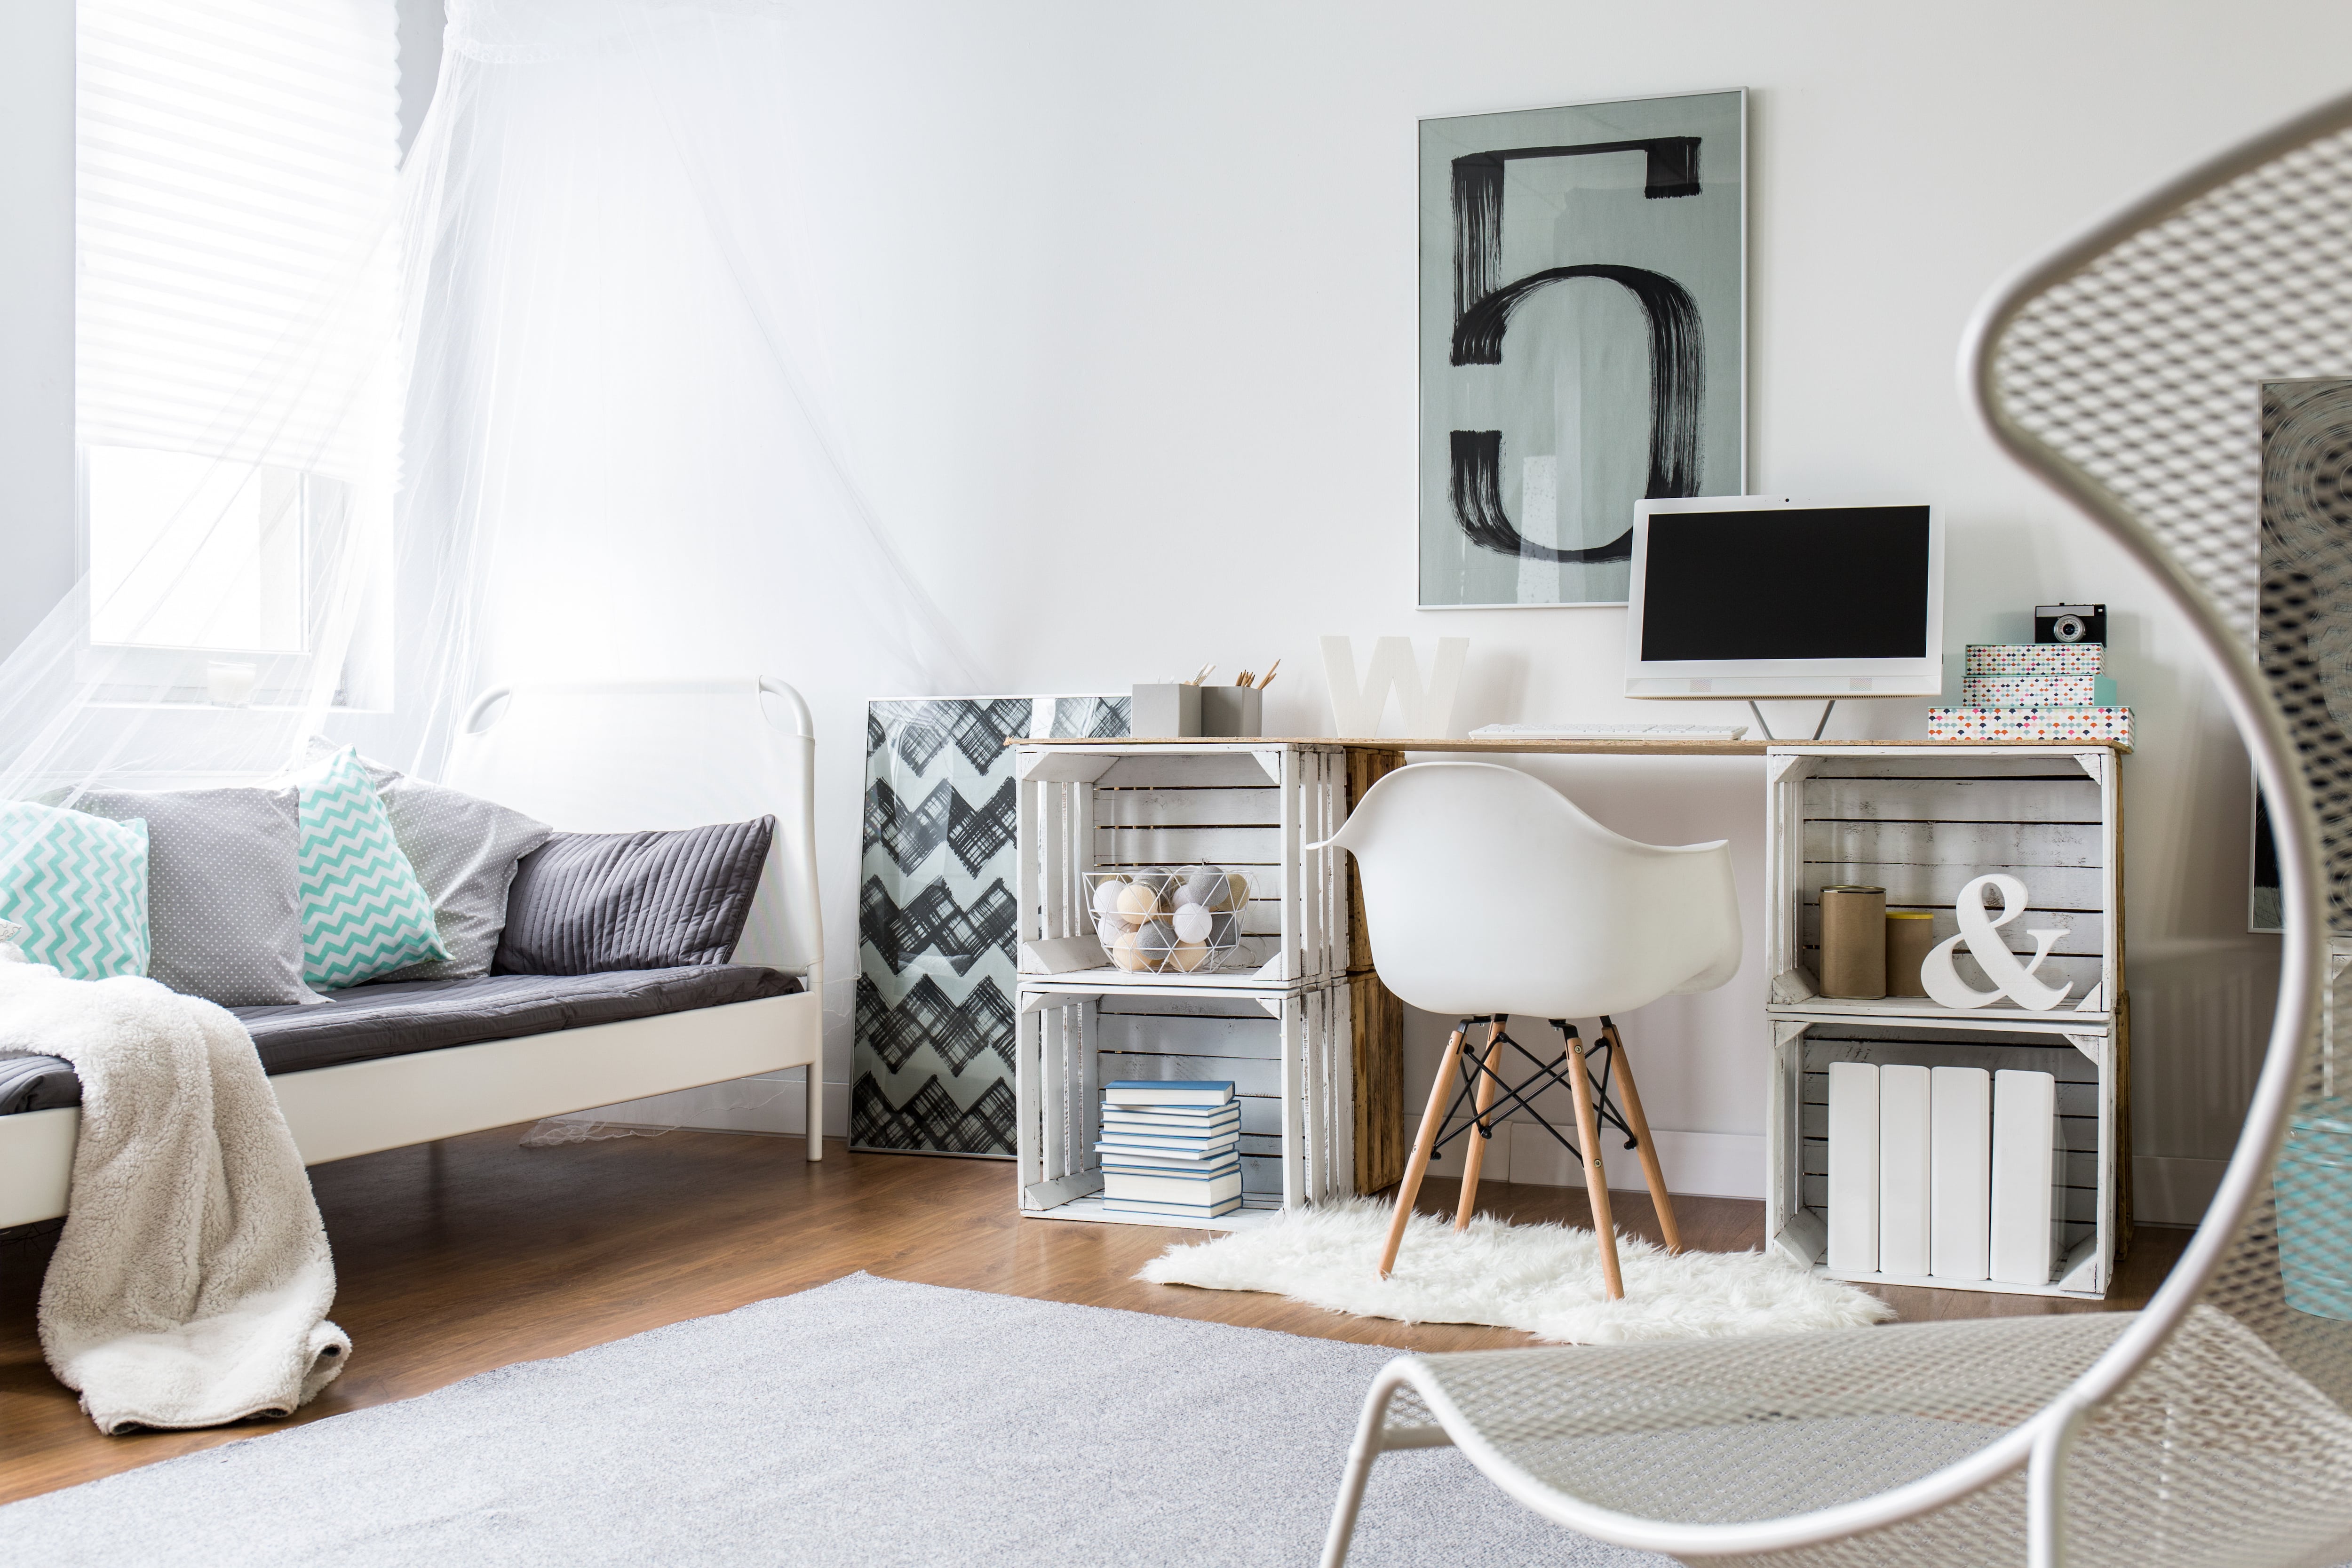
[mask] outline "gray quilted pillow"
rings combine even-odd
[[[385,981],[474,978],[488,974],[506,921],[508,895],[520,859],[551,838],[554,829],[523,814],[454,789],[416,780],[362,757],[362,764],[383,800],[396,838],[434,905],[438,935],[451,958],[412,965],[382,977]]]
[[[116,820],[146,819],[149,840],[150,976],[173,989],[229,1007],[310,1003],[323,999],[303,984],[302,915],[298,870],[300,841],[298,793],[295,789],[231,788],[170,792],[93,791],[72,802],[76,809]]]
[[[571,975],[730,963],[746,924],[772,843],[775,818],[767,815],[751,821],[680,830],[613,834],[558,834],[523,862],[511,890],[506,925],[494,963],[498,973]]]

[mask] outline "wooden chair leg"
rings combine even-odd
[[[1611,1210],[1594,1095],[1580,1037],[1571,1026],[1566,1030],[1566,1046],[1589,1195],[1608,1299],[1622,1300],[1624,1294]]]
[[[1476,1131],[1465,1139],[1467,1146],[1454,1228],[1465,1230],[1474,1214],[1475,1200],[1488,1140]],[[1496,1095],[1505,1019],[1498,1015],[1491,1025],[1488,1047],[1475,1100],[1475,1118],[1483,1122]]]
[[[1630,1131],[1637,1142],[1637,1152],[1668,1252],[1678,1253],[1682,1248],[1671,1199],[1645,1117],[1628,1056],[1617,1026],[1605,1016],[1601,1020],[1603,1035],[1611,1046],[1618,1087]]]
[[[1396,1208],[1380,1260],[1379,1274],[1384,1279],[1391,1275],[1436,1140],[1440,1132],[1449,1090],[1465,1038],[1465,1031],[1458,1028],[1453,1032],[1433,1082],[1424,1115],[1400,1186]]]

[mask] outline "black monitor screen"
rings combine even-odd
[[[1644,661],[1916,658],[1927,655],[1929,615],[1929,512],[1926,505],[1749,510],[1657,513],[1650,517],[1643,591],[1642,658]]]

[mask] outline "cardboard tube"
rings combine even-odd
[[[1885,918],[1885,994],[1892,996],[1923,996],[1927,994],[1920,977],[1921,963],[1934,944],[1933,917],[1926,911],[1890,911]]]
[[[1821,992],[1825,997],[1846,999],[1882,999],[1887,994],[1886,930],[1884,888],[1867,886],[1832,886],[1822,889]]]

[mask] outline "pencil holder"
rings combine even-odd
[[[1195,738],[1202,734],[1202,687],[1178,683],[1139,683],[1132,685],[1129,735],[1136,738]]]
[[[1256,688],[1230,685],[1200,687],[1200,736],[1207,737],[1258,738],[1263,735],[1263,692]]]

